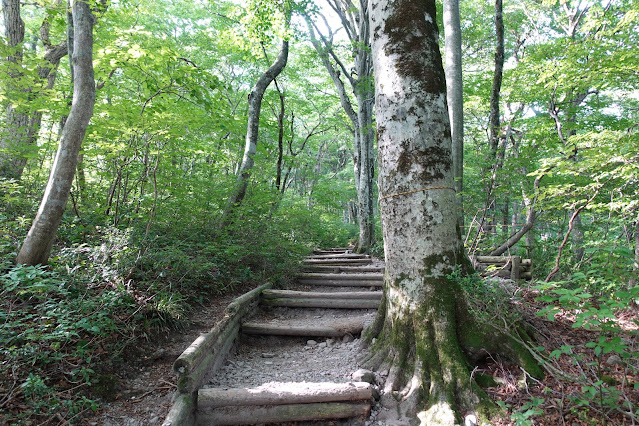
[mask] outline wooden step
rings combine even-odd
[[[364,326],[364,319],[360,317],[352,317],[345,319],[328,321],[323,323],[319,322],[312,325],[301,325],[297,320],[281,320],[265,322],[247,322],[242,325],[241,330],[244,333],[254,335],[302,336],[305,337],[342,337],[348,334],[355,336],[360,334]]]
[[[287,382],[283,383],[270,383],[252,388],[223,389],[213,388],[198,390],[198,408],[196,425],[243,425],[263,423],[278,423],[298,421],[317,421],[369,417],[372,394],[372,385],[362,382],[332,383],[300,383]]]
[[[285,382],[281,383],[272,383],[248,389],[244,388],[225,389],[213,388],[199,389],[198,394],[198,409],[210,409],[229,406],[256,406],[335,402],[346,401],[369,400],[372,396],[372,387],[369,383],[361,382],[334,383],[328,382],[311,383],[306,382]]]
[[[316,250],[315,249],[312,253],[312,254],[317,255],[334,254],[338,254],[349,253],[352,251],[349,249],[343,248],[339,248],[337,249]]]
[[[316,255],[307,257],[307,261],[309,259],[313,260],[314,259],[368,259],[372,256],[364,254],[348,253],[342,254],[336,254]]]
[[[299,273],[295,275],[297,279],[317,279],[340,280],[349,281],[356,280],[379,281],[383,281],[384,275],[381,273],[351,273],[347,274],[333,273]]]
[[[343,266],[321,265],[304,265],[303,270],[308,272],[339,273],[366,273],[373,272],[382,273],[385,271],[385,267],[383,265],[379,266]]]
[[[312,273],[301,273],[296,275],[298,283],[306,285],[327,286],[356,286],[363,287],[374,286],[381,287],[383,283],[383,274],[379,273],[349,274]]]
[[[302,285],[315,286],[338,287],[383,287],[383,281],[373,280],[336,280],[316,279],[312,279],[298,279],[298,283]]]
[[[286,290],[267,290],[262,293],[262,298],[289,298],[312,299],[335,299],[339,300],[352,299],[362,299],[381,300],[382,292],[376,291],[359,291],[337,292],[310,292]]]
[[[341,258],[332,258],[326,259],[320,258],[322,259],[307,259],[303,262],[307,265],[367,265],[373,263],[373,260],[370,258],[357,259]]]
[[[262,305],[281,307],[306,308],[358,309],[377,309],[382,296],[382,292],[308,292],[281,290],[273,290],[262,294],[263,297],[261,301]]]
[[[369,416],[371,407],[370,402],[364,401],[350,402],[314,403],[263,406],[251,406],[221,407],[205,411],[198,408],[196,425],[200,426],[221,425],[250,425],[270,423],[281,424],[291,422],[314,421],[324,421],[320,424],[334,424],[333,422],[323,423],[328,420],[359,418],[364,419]]]

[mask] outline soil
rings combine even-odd
[[[202,333],[207,331],[222,318],[224,310],[233,299],[243,292],[239,292],[215,298],[208,305],[197,308],[187,326],[181,330],[173,330],[165,334],[157,334],[130,354],[118,371],[114,372],[118,380],[117,390],[112,401],[106,403],[92,416],[83,420],[84,425],[99,426],[136,426],[161,424],[171,407],[176,386],[176,376],[173,372],[172,365],[176,358]]]

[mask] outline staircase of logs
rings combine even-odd
[[[369,383],[361,382],[331,383],[285,383],[253,388],[202,388],[203,384],[218,370],[241,335],[279,336],[283,338],[301,336],[308,338],[341,338],[347,335],[358,336],[364,327],[364,317],[357,314],[363,310],[376,309],[381,298],[384,266],[376,265],[369,256],[352,253],[347,247],[317,251],[303,262],[303,271],[297,277],[297,282],[303,290],[274,290],[267,284],[237,299],[229,305],[223,320],[208,333],[201,335],[175,362],[174,369],[178,376],[178,393],[172,409],[162,426],[193,425],[234,425],[315,421],[329,421],[348,418],[349,424],[363,424],[370,413],[373,389]],[[259,320],[253,319],[251,314],[258,310],[268,313],[270,308],[277,307],[296,309],[313,309],[317,308],[349,310],[348,321],[336,321],[327,316],[312,322],[296,323],[295,319],[284,320],[261,315]]]
[[[223,319],[208,332],[199,336],[174,363],[174,370],[178,377],[178,390],[172,407],[162,426],[203,425],[236,425],[317,421],[323,424],[339,419],[347,419],[348,424],[364,424],[370,412],[373,391],[371,385],[365,382],[319,383],[280,383],[262,387],[213,388],[205,386],[224,364],[232,350],[238,346],[242,336],[277,336],[282,339],[301,338],[337,338],[358,336],[364,328],[365,317],[361,313],[378,307],[382,294],[384,265],[367,256],[353,253],[348,247],[316,251],[304,261],[302,272],[296,277],[300,290],[274,290],[270,284],[266,284],[237,298],[227,307]],[[496,276],[515,279],[531,279],[531,261],[514,256],[504,257],[477,256],[471,259],[476,269],[486,276]],[[267,316],[270,311],[281,308],[293,310],[314,309],[349,310],[346,316],[340,320],[331,319],[331,315],[320,316],[318,320],[299,322],[294,315],[287,319]]]

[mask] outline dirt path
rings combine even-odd
[[[319,382],[329,386],[366,381],[375,394],[379,393],[377,386],[384,377],[360,370],[358,363],[360,351],[359,332],[374,320],[381,293],[383,263],[365,256],[343,252],[318,252],[306,261],[305,272],[298,277],[298,285],[290,291],[265,291],[258,311],[243,324],[240,341],[234,355],[229,357],[224,365],[203,388],[210,389],[223,395],[248,389],[250,393],[271,392],[280,395],[279,400],[266,408],[265,415],[285,405],[291,410],[297,409],[282,394],[293,388],[320,388]],[[388,424],[374,421],[377,414],[372,397],[362,404],[365,415],[342,419],[335,413],[333,419],[320,417],[321,408],[311,415],[299,415],[298,419],[308,421],[316,415],[322,419],[318,424]],[[232,413],[230,408],[224,406],[224,415],[250,418],[252,412],[262,413],[263,408],[246,403]],[[217,419],[215,408],[202,415],[209,419]]]

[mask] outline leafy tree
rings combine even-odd
[[[39,37],[45,49],[41,59],[39,52],[25,51],[25,26],[19,1],[8,0],[3,2],[3,11],[5,34],[8,44],[4,46],[7,51],[7,59],[4,65],[6,74],[6,95],[10,101],[6,103],[5,125],[0,131],[0,177],[12,179],[20,179],[28,159],[32,155],[39,133],[43,114],[42,105],[46,105],[46,93],[53,88],[56,78],[56,71],[62,58],[67,55],[67,44],[65,39],[58,44],[53,44],[51,32],[52,22],[63,12],[64,4],[60,1],[44,6],[44,15],[39,30]],[[35,73],[28,69],[33,66],[34,59],[34,55],[37,69]]]
[[[357,214],[360,231],[356,251],[367,252],[373,243],[374,235],[373,188],[374,164],[373,106],[372,61],[370,46],[369,10],[366,2],[357,6],[350,1],[328,1],[329,5],[338,16],[350,45],[343,54],[353,57],[353,66],[349,68],[349,62],[339,56],[339,44],[335,39],[336,35],[323,15],[316,13],[316,17],[321,19],[327,27],[328,35],[322,33],[317,23],[312,21],[311,16],[305,15],[310,39],[324,66],[331,78],[339,96],[341,105],[349,120],[348,128],[353,136],[353,163],[358,202],[357,207]],[[354,107],[343,80],[348,82],[356,101]]]

